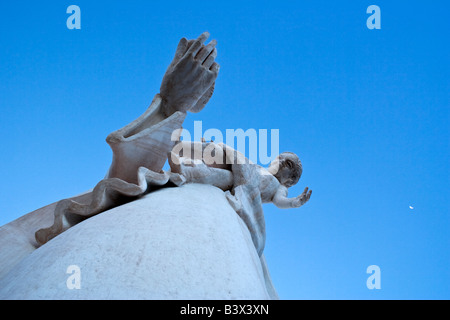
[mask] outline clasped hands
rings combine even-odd
[[[163,109],[166,115],[169,116],[177,111],[185,112],[189,111],[194,112],[199,112],[206,105],[213,93],[215,81],[218,75],[219,70],[219,66],[215,61],[217,54],[217,49],[215,48],[217,41],[213,40],[206,45],[204,44],[209,36],[209,32],[204,32],[195,40],[189,40],[182,38],[179,43],[174,57],[163,78],[160,90],[160,94],[164,105]]]

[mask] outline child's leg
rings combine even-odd
[[[173,152],[169,158],[169,164],[171,168],[172,172],[178,173],[182,175],[186,178],[186,183],[194,183],[209,184],[217,187],[225,191],[231,189],[233,185],[233,175],[231,171],[223,169],[215,168],[207,166],[204,162],[193,161],[192,159],[185,159],[178,157]]]
[[[224,191],[232,189],[233,183],[233,175],[231,171],[223,169],[209,167],[205,164],[201,164],[193,167],[185,167],[185,172],[190,178],[192,182],[197,183],[209,184],[218,187]]]

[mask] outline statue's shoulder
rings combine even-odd
[[[260,174],[260,184],[259,186],[261,194],[261,198],[263,202],[271,202],[274,195],[277,191],[279,189],[280,185],[279,181],[266,169],[262,167],[259,167],[258,170]]]

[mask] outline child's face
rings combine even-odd
[[[297,155],[290,153],[282,153],[272,162],[270,166],[273,170],[275,176],[281,184],[287,187],[291,187],[297,183],[299,174],[296,170],[296,165],[299,161]]]
[[[291,179],[292,173],[290,169],[286,167],[281,167],[278,172],[275,176],[278,179],[280,183],[281,184],[287,187],[290,187],[294,185],[295,184],[292,178]]]

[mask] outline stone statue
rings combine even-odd
[[[294,198],[287,198],[289,188],[298,182],[302,173],[302,166],[298,156],[290,152],[285,152],[281,154],[271,163],[267,169],[252,163],[244,155],[224,144],[204,143],[197,148],[202,149],[201,154],[205,157],[205,149],[214,150],[214,158],[223,160],[214,162],[207,158],[209,153],[206,153],[206,159],[196,159],[181,157],[172,151],[169,157],[169,162],[172,173],[180,173],[185,183],[202,183],[214,185],[226,192],[226,196],[231,205],[244,221],[251,232],[252,238],[258,252],[261,256],[264,247],[265,237],[265,228],[262,204],[272,202],[279,208],[283,209],[300,207],[310,199],[312,192],[307,186],[301,195]],[[195,142],[181,142],[185,149],[195,149]],[[216,157],[219,153],[222,157]],[[188,154],[195,154],[194,151]]]
[[[206,105],[213,93],[215,80],[219,71],[219,66],[214,60],[217,55],[216,40],[211,41],[208,45],[203,45],[210,33],[205,32],[195,40],[180,39],[175,55],[163,78],[160,90],[145,113],[125,127],[110,134],[106,140],[113,150],[113,160],[106,178],[98,183],[88,199],[84,199],[80,202],[73,199],[62,200],[56,206],[54,213],[55,218],[52,227],[37,230],[36,235],[37,244],[41,245],[83,219],[109,209],[144,193],[150,186],[165,185],[169,180],[169,175],[160,173],[174,144],[172,133],[182,126],[187,111],[198,112]]]
[[[195,40],[181,39],[176,50],[175,56],[169,66],[163,78],[159,94],[157,94],[148,110],[139,118],[127,126],[109,135],[106,139],[113,151],[113,161],[107,178],[119,178],[127,182],[136,183],[138,168],[142,166],[157,172],[161,170],[174,143],[171,139],[174,130],[180,128],[186,116],[186,111],[197,112],[202,110],[213,94],[215,81],[219,71],[219,65],[214,61],[217,55],[216,43],[215,39],[205,46],[204,43],[210,34],[205,32]]]
[[[227,196],[231,204],[248,225],[250,230],[257,229],[252,234],[258,252],[262,255],[265,239],[265,229],[261,203],[272,202],[280,209],[299,207],[309,200],[311,193],[307,188],[299,197],[287,199],[287,189],[297,183],[302,173],[301,162],[295,154],[288,152],[283,153],[266,169],[249,163],[245,156],[223,144],[202,143],[202,149],[211,148],[226,155],[225,160],[208,167],[202,159],[196,164],[187,157],[182,163],[177,154],[172,151],[174,146],[173,132],[180,128],[187,111],[197,112],[204,108],[213,93],[215,80],[218,74],[219,66],[214,60],[217,56],[216,41],[212,40],[207,46],[203,45],[209,34],[204,32],[197,40],[180,39],[175,55],[164,76],[159,95],[146,112],[131,124],[109,135],[106,139],[113,149],[113,161],[108,176],[93,189],[91,201],[83,205],[73,200],[61,200],[55,210],[55,221],[51,227],[41,229],[36,232],[36,240],[41,245],[78,222],[143,194],[155,186],[162,186],[170,182],[178,186],[187,183],[204,183],[216,186],[227,192]],[[256,191],[258,202],[246,209],[241,196],[247,197]],[[162,172],[161,170],[168,157],[171,168],[171,172]],[[195,148],[192,142],[183,142],[184,148]],[[236,197],[236,190],[245,185],[245,191]],[[259,218],[248,218],[258,212]],[[227,167],[219,166],[223,164],[232,164]]]
[[[288,198],[288,188],[296,184],[299,180],[302,173],[302,165],[297,155],[288,151],[281,154],[267,168],[251,163],[244,155],[224,144],[186,141],[179,141],[178,137],[187,111],[198,112],[203,109],[213,94],[216,79],[219,72],[219,66],[215,60],[217,56],[216,40],[204,44],[210,35],[206,32],[194,40],[181,39],[176,50],[175,55],[163,78],[159,94],[156,95],[148,109],[138,119],[109,135],[106,140],[113,152],[113,160],[106,177],[97,184],[94,189],[76,197],[62,200],[33,212],[5,226],[0,229],[0,244],[12,246],[10,250],[0,254],[5,261],[10,261],[0,268],[0,278],[10,270],[22,259],[37,248],[81,222],[96,215],[133,201],[164,187],[179,187],[191,184],[201,184],[215,186],[223,191],[229,204],[244,222],[251,236],[251,240],[261,261],[267,288],[271,286],[263,254],[266,236],[262,203],[272,202],[279,208],[299,208],[311,198],[311,192],[306,187],[302,194],[293,198]],[[201,150],[201,158],[192,155],[192,151],[197,148]],[[169,160],[170,171],[163,171],[162,167]]]

